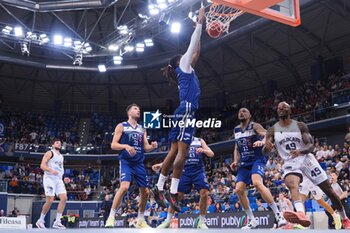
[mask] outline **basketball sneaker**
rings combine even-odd
[[[350,221],[347,217],[345,220],[344,218],[342,222],[343,224],[343,228],[346,229],[350,229]]]
[[[36,224],[37,228],[42,229],[46,229],[45,224],[45,222],[39,219],[40,220],[37,220]]]
[[[156,202],[160,207],[167,208],[166,201],[165,203],[164,191],[160,191],[157,187],[156,185],[151,191],[152,192]]]
[[[144,220],[140,221],[139,223],[139,221],[136,223],[135,228],[152,228],[147,224],[148,223]]]
[[[245,230],[256,229],[258,226],[258,224],[255,219],[253,220],[249,219],[249,221],[247,225],[241,228],[241,229]]]
[[[334,213],[332,216],[334,221],[335,227],[336,230],[340,230],[342,227],[341,219],[339,215],[340,214]]]
[[[165,220],[156,228],[159,229],[163,229],[170,228],[170,222],[166,220]]]
[[[106,228],[113,228],[114,227],[115,219],[113,217],[109,217],[106,222],[105,227]]]
[[[303,225],[298,224],[294,224],[293,227],[293,229],[297,229],[302,230],[308,229],[308,228],[301,226]]]
[[[177,199],[177,194],[171,194],[170,192],[166,192],[165,195],[165,196],[167,200],[171,206],[175,211],[179,212],[181,211],[181,207]]]
[[[67,228],[59,221],[55,221],[52,227],[56,229],[62,229],[63,230]]]
[[[195,221],[195,223],[194,227],[198,229],[209,229],[205,223],[205,221],[203,220],[201,220],[197,217]]]
[[[289,211],[285,211],[283,214],[285,219],[289,222],[299,224],[303,226],[304,227],[309,227],[311,225],[311,221],[310,221],[309,217],[306,216],[304,212],[297,212]]]
[[[286,219],[284,218],[282,214],[280,214],[280,213],[276,215],[277,224],[277,228],[279,228],[285,226],[287,223]]]

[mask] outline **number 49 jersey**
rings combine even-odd
[[[301,132],[298,125],[298,121],[292,120],[292,122],[290,126],[286,127],[281,127],[278,121],[274,126],[274,137],[276,148],[277,149],[279,154],[284,160],[288,160],[291,159],[290,155],[289,155],[292,150],[302,149],[305,145],[303,141]]]

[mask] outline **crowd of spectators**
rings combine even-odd
[[[258,96],[246,99],[239,103],[226,107],[221,112],[210,112],[210,117],[216,116],[215,117],[222,120],[224,127],[221,129],[232,129],[239,124],[238,118],[238,112],[241,107],[246,107],[251,111],[254,121],[261,123],[263,126],[268,127],[274,124],[277,120],[277,106],[280,101],[285,101],[291,105],[292,109],[292,115],[298,120],[306,123],[332,117],[333,111],[327,111],[327,108],[337,105],[350,102],[350,94],[348,90],[350,87],[350,74],[340,74],[338,75],[330,75],[325,81],[310,81],[298,86],[290,87],[283,90],[275,90],[273,94],[269,96]],[[200,135],[208,142],[214,142],[227,138],[228,133],[221,130],[209,129],[211,130],[206,130]],[[203,118],[208,117],[208,114],[203,114]]]
[[[2,165],[0,172],[0,182],[4,181],[8,183],[8,193],[20,193],[27,194],[44,195],[43,182],[43,173],[39,166],[34,166],[30,164],[18,164],[13,165]],[[97,170],[92,168],[89,166],[84,169],[66,169],[64,176],[70,178],[71,182],[66,185],[68,200],[91,200],[93,194],[96,190],[99,180],[99,175]]]
[[[5,127],[5,137],[0,139],[0,153],[5,152],[10,153],[16,151],[20,151],[43,152],[47,150],[50,141],[54,138],[60,138],[62,141],[62,148],[63,152],[74,152],[70,149],[78,146],[79,141],[78,132],[79,116],[66,114],[58,115],[49,115],[37,113],[25,112],[7,112],[0,115],[0,121]]]
[[[239,103],[228,106],[223,109],[203,109],[199,111],[198,118],[203,119],[207,119],[208,117],[220,119],[222,123],[221,129],[206,129],[199,132],[199,136],[205,139],[208,143],[226,140],[230,137],[234,126],[238,124],[237,114],[240,107],[245,107],[251,110],[254,121],[261,123],[266,127],[277,121],[276,114],[277,104],[281,101],[287,101],[292,107],[293,114],[299,120],[306,122],[332,117],[332,111],[325,110],[335,104],[349,103],[350,74],[346,75],[341,75],[332,75],[323,81],[310,81],[300,85],[283,90],[276,90],[272,95],[266,96],[258,96],[246,99]],[[124,112],[118,116],[107,114],[101,114],[95,113],[89,116],[83,116],[90,119],[89,135],[86,145],[80,145],[78,128],[80,120],[82,116],[79,114],[71,114],[49,115],[28,112],[24,113],[7,113],[0,114],[0,119],[5,126],[6,138],[0,139],[0,152],[12,152],[19,148],[15,148],[16,143],[29,144],[28,150],[35,152],[43,152],[47,149],[50,139],[57,137],[62,140],[62,153],[78,153],[91,154],[112,153],[110,146],[116,124],[126,120]],[[150,139],[158,141],[159,147],[156,152],[166,151],[168,148],[168,130],[149,130],[148,135]]]

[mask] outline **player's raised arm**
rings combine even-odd
[[[273,152],[274,148],[275,148],[274,143],[274,127],[270,127],[267,131],[266,135],[264,139],[265,141],[265,145],[263,147],[262,152],[264,155],[268,155]]]
[[[144,150],[147,152],[149,152],[157,148],[158,146],[157,142],[155,141],[151,142],[151,144],[149,144],[147,138],[147,133],[145,129],[144,136]]]
[[[254,142],[253,147],[260,147],[264,146],[265,143],[266,131],[262,125],[258,123],[254,123],[254,127],[253,125],[254,130],[259,136],[264,138],[265,139]]]
[[[207,156],[209,157],[213,157],[214,155],[214,153],[202,138],[201,140],[201,148],[198,148],[197,151],[203,153]]]
[[[41,162],[40,168],[44,171],[49,172],[53,175],[58,175],[59,172],[47,166],[48,161],[50,160],[52,156],[52,152],[51,151],[47,151],[44,155]]]
[[[111,149],[116,150],[123,150],[123,149],[127,150],[130,155],[134,155],[136,154],[136,150],[132,147],[126,144],[120,144],[119,142],[123,132],[123,126],[122,124],[118,124],[115,129],[115,130],[111,145]]]
[[[192,57],[192,62],[191,64],[193,68],[196,64],[200,55],[201,44],[199,39],[198,45],[197,43],[197,47]],[[203,23],[205,15],[205,8],[200,8],[199,11],[198,23],[203,25]]]
[[[191,40],[188,48],[184,55],[180,58],[179,66],[182,71],[186,73],[190,73],[192,72],[191,65],[193,67],[198,59],[200,51],[199,52],[200,46],[200,41],[202,30],[202,25],[204,21],[205,14],[204,13],[204,8],[200,8],[199,13],[198,20],[194,31],[191,37]]]

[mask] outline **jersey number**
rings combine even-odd
[[[286,145],[286,150],[291,151],[292,150],[296,150],[296,144],[295,143],[291,143]]]
[[[320,172],[319,168],[316,167],[315,169],[311,171],[311,176],[314,177],[315,177],[321,174],[321,170]]]

